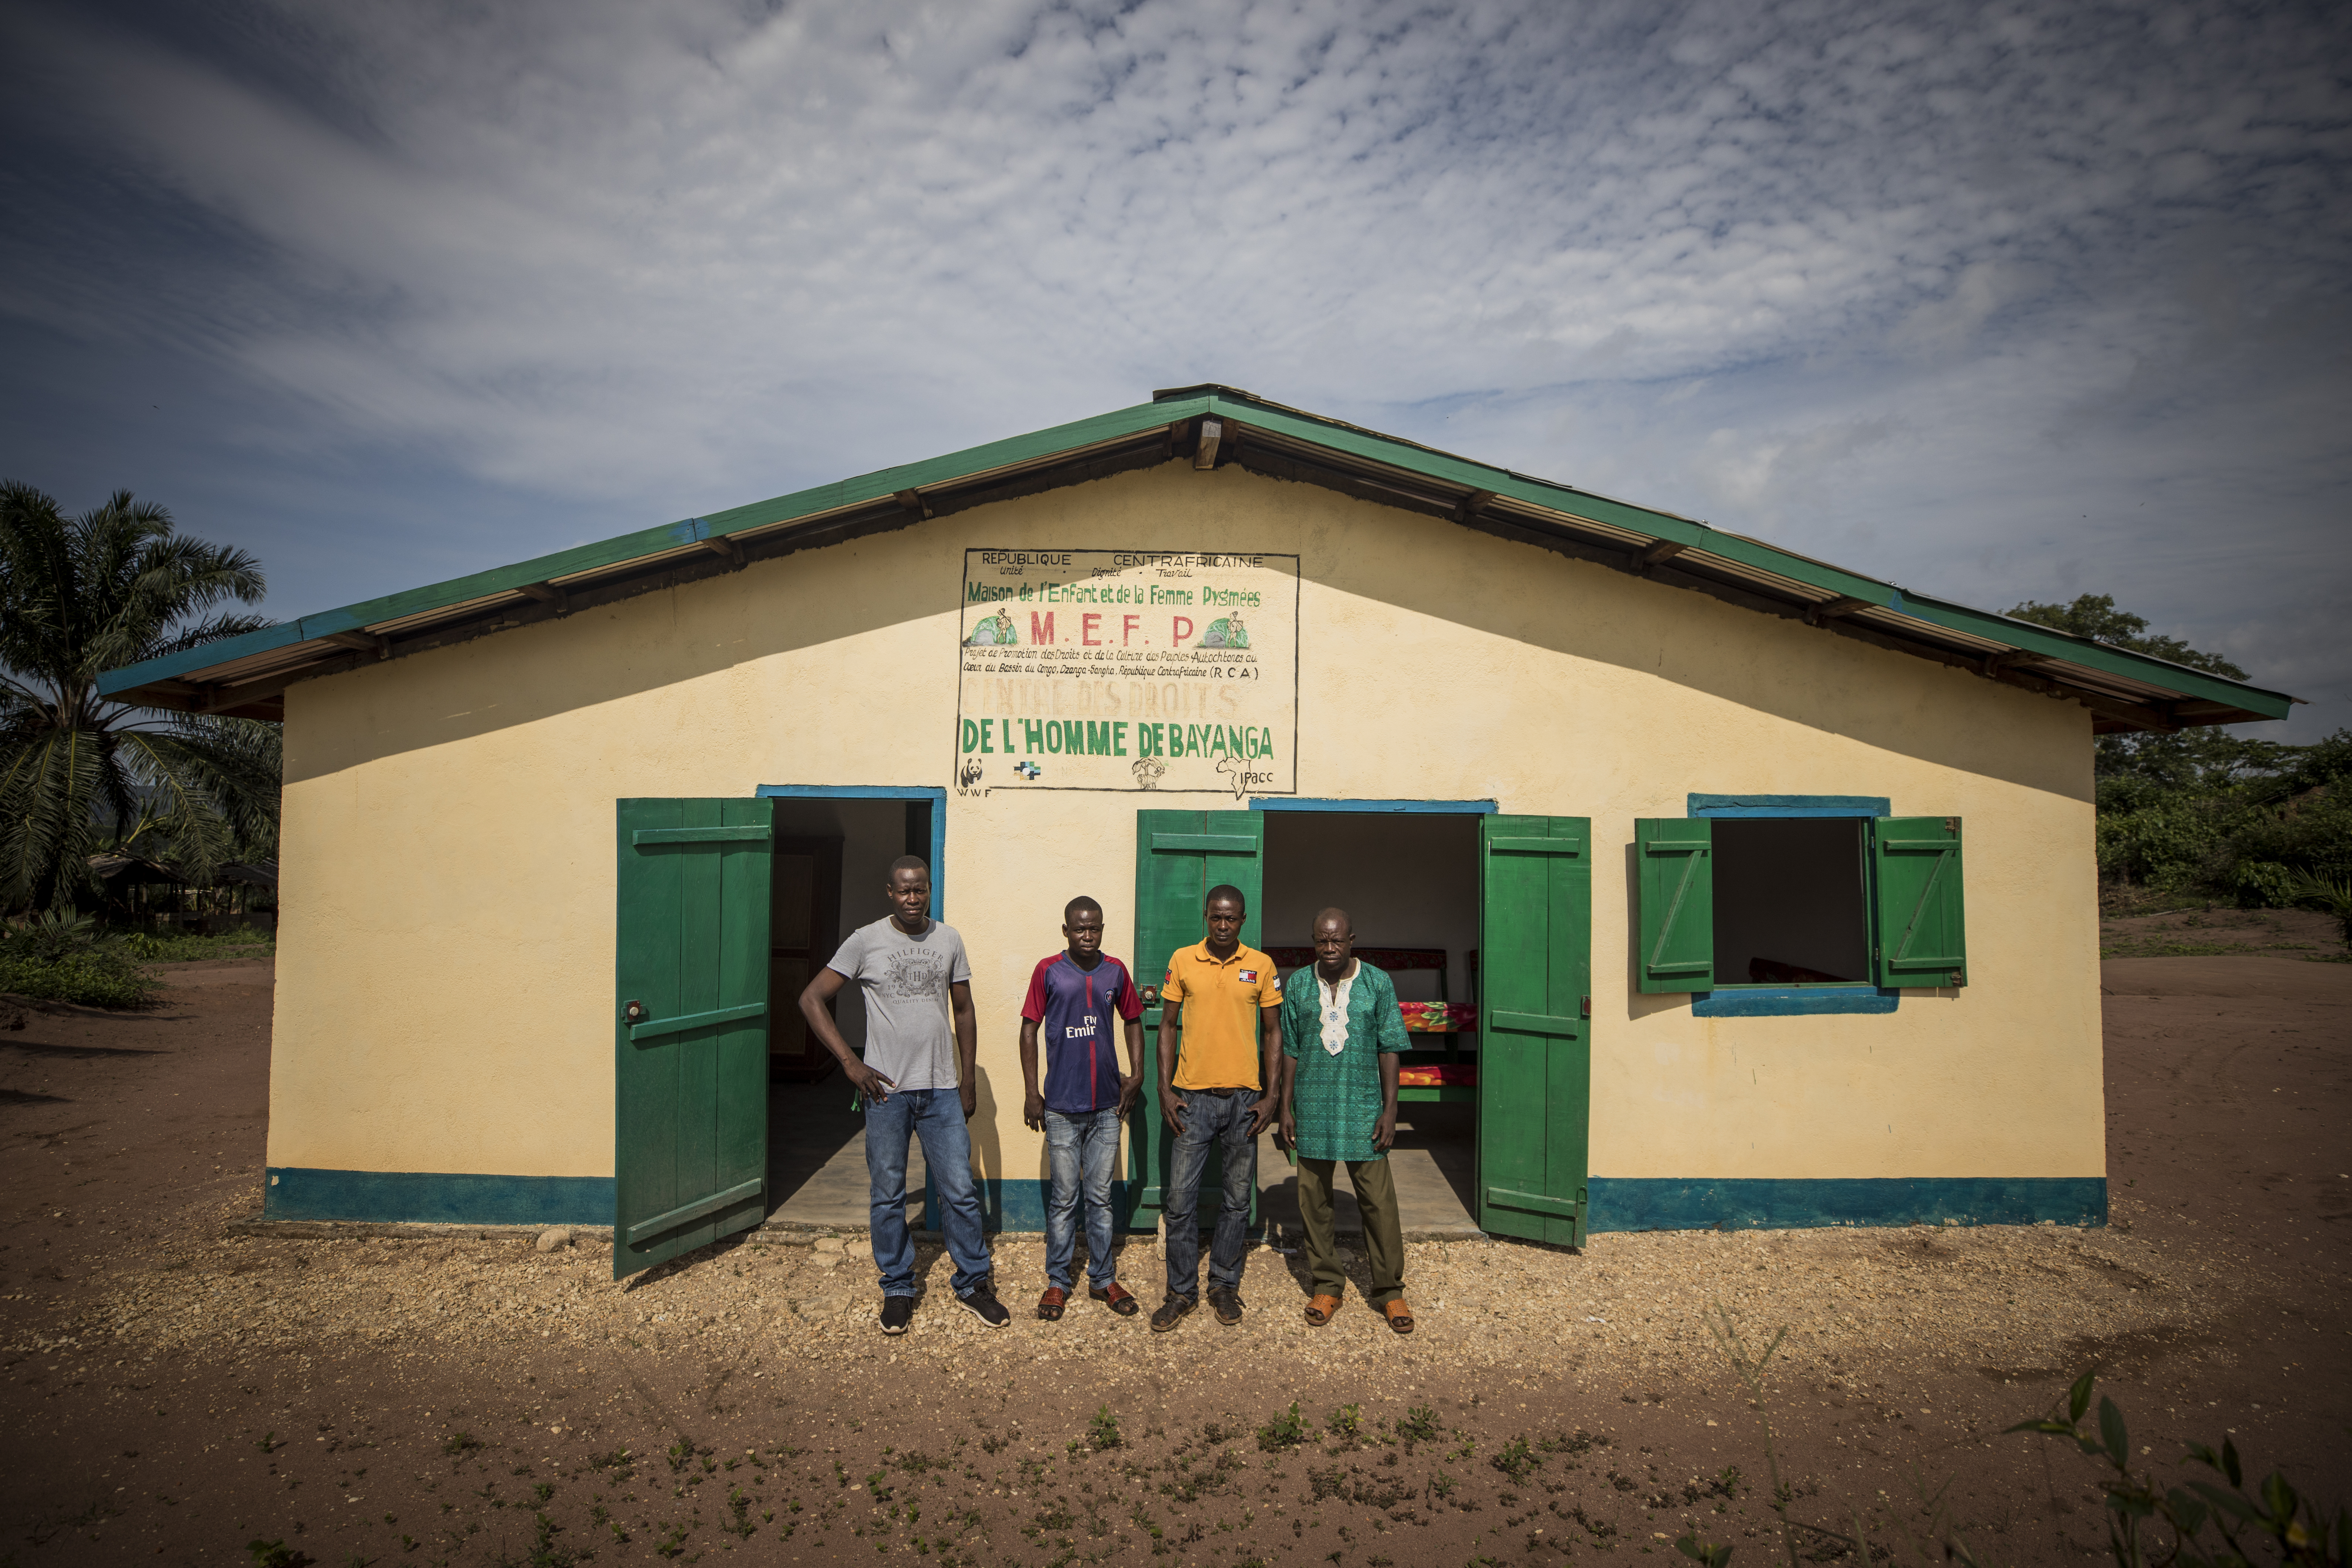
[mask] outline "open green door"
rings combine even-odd
[[[1139,987],[1158,987],[1176,950],[1203,941],[1202,911],[1208,889],[1226,883],[1242,889],[1247,912],[1239,941],[1261,949],[1264,816],[1251,811],[1223,812],[1143,810],[1137,813],[1136,950],[1132,971]],[[1149,1229],[1158,1222],[1173,1141],[1157,1103],[1157,1046],[1160,1010],[1156,1005],[1143,1013],[1146,1087],[1131,1124],[1128,1226]],[[1200,1191],[1213,1194],[1222,1180],[1221,1158],[1213,1149]]]
[[[759,1223],[764,1211],[772,803],[764,799],[626,799],[617,802],[616,1121],[614,1278],[623,1278]]]
[[[1486,1232],[1580,1247],[1586,1235],[1590,1087],[1590,960],[1591,828],[1585,818],[1490,816],[1481,820],[1482,905],[1477,1220]]]

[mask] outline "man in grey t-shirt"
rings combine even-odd
[[[907,1163],[910,1140],[919,1137],[943,1212],[940,1222],[954,1271],[952,1285],[958,1301],[990,1327],[1003,1327],[1011,1315],[994,1298],[966,1123],[976,1109],[976,1027],[968,963],[959,933],[928,917],[931,885],[925,862],[910,855],[894,861],[886,890],[892,916],[855,931],[803,992],[799,1005],[811,1031],[835,1057],[865,1101],[872,1247],[885,1299],[880,1321],[886,1334],[903,1334],[910,1321],[917,1292],[914,1249],[905,1224]],[[838,1032],[826,1005],[845,984],[856,982],[866,1009],[866,1052],[860,1063]]]

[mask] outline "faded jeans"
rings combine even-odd
[[[929,1179],[943,1212],[939,1220],[954,1268],[951,1287],[960,1298],[989,1281],[991,1264],[982,1229],[982,1209],[971,1167],[969,1133],[958,1089],[890,1090],[887,1100],[866,1104],[866,1153],[870,1183],[870,1231],[873,1252],[885,1297],[918,1295],[914,1247],[905,1221],[908,1154],[910,1138],[920,1138]]]
[[[1047,1109],[1043,1115],[1051,1180],[1045,1212],[1046,1255],[1045,1270],[1050,1286],[1070,1289],[1078,1208],[1083,1186],[1089,1285],[1096,1290],[1105,1289],[1116,1279],[1111,1196],[1121,1129],[1119,1114],[1114,1106],[1089,1112],[1064,1113]]]
[[[1223,1163],[1222,1201],[1211,1246],[1209,1288],[1238,1289],[1247,1245],[1246,1230],[1256,1172],[1256,1141],[1252,1130],[1259,1091],[1237,1089],[1227,1098],[1199,1090],[1175,1090],[1183,1109],[1184,1128],[1174,1140],[1169,1184],[1163,1195],[1168,1293],[1191,1299],[1199,1292],[1198,1190],[1212,1144],[1221,1148]]]

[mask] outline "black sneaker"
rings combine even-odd
[[[1178,1295],[1171,1293],[1151,1317],[1150,1327],[1153,1331],[1169,1331],[1177,1327],[1182,1317],[1193,1310],[1197,1304],[1197,1298]]]
[[[880,1325],[884,1333],[892,1337],[907,1333],[916,1305],[916,1298],[909,1296],[887,1296],[885,1300],[880,1315]]]
[[[990,1285],[982,1284],[970,1293],[957,1298],[960,1304],[992,1329],[1001,1329],[1010,1323],[1012,1315],[997,1300]]]
[[[1212,1287],[1207,1293],[1207,1298],[1220,1325],[1232,1327],[1241,1321],[1244,1304],[1234,1289]]]

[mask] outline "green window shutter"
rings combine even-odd
[[[1967,984],[1961,819],[1958,817],[1886,817],[1872,821],[1874,979],[1881,987],[1943,987]]]
[[[1488,816],[1481,825],[1480,1027],[1476,1189],[1478,1224],[1488,1232],[1564,1245],[1582,1245],[1585,1237],[1590,1121],[1590,904],[1592,855],[1590,821],[1583,818]]]
[[[765,1211],[768,1016],[771,1006],[797,1001],[769,996],[773,805],[765,799],[630,799],[617,802],[614,1279],[622,1278],[759,1224]]]
[[[1155,810],[1137,812],[1136,939],[1132,973],[1139,987],[1158,987],[1176,950],[1203,940],[1202,910],[1208,888],[1229,883],[1243,891],[1247,913],[1239,940],[1260,949],[1265,817],[1261,813]],[[1127,1225],[1141,1228],[1156,1224],[1171,1152],[1171,1134],[1157,1103],[1157,1043],[1160,1009],[1155,1005],[1143,1013],[1146,1090],[1139,1101],[1130,1129]],[[1222,1164],[1213,1150],[1200,1190],[1213,1194]]]
[[[1697,993],[1714,989],[1713,914],[1710,822],[1709,818],[1635,820],[1638,900],[1636,990],[1644,993]]]

